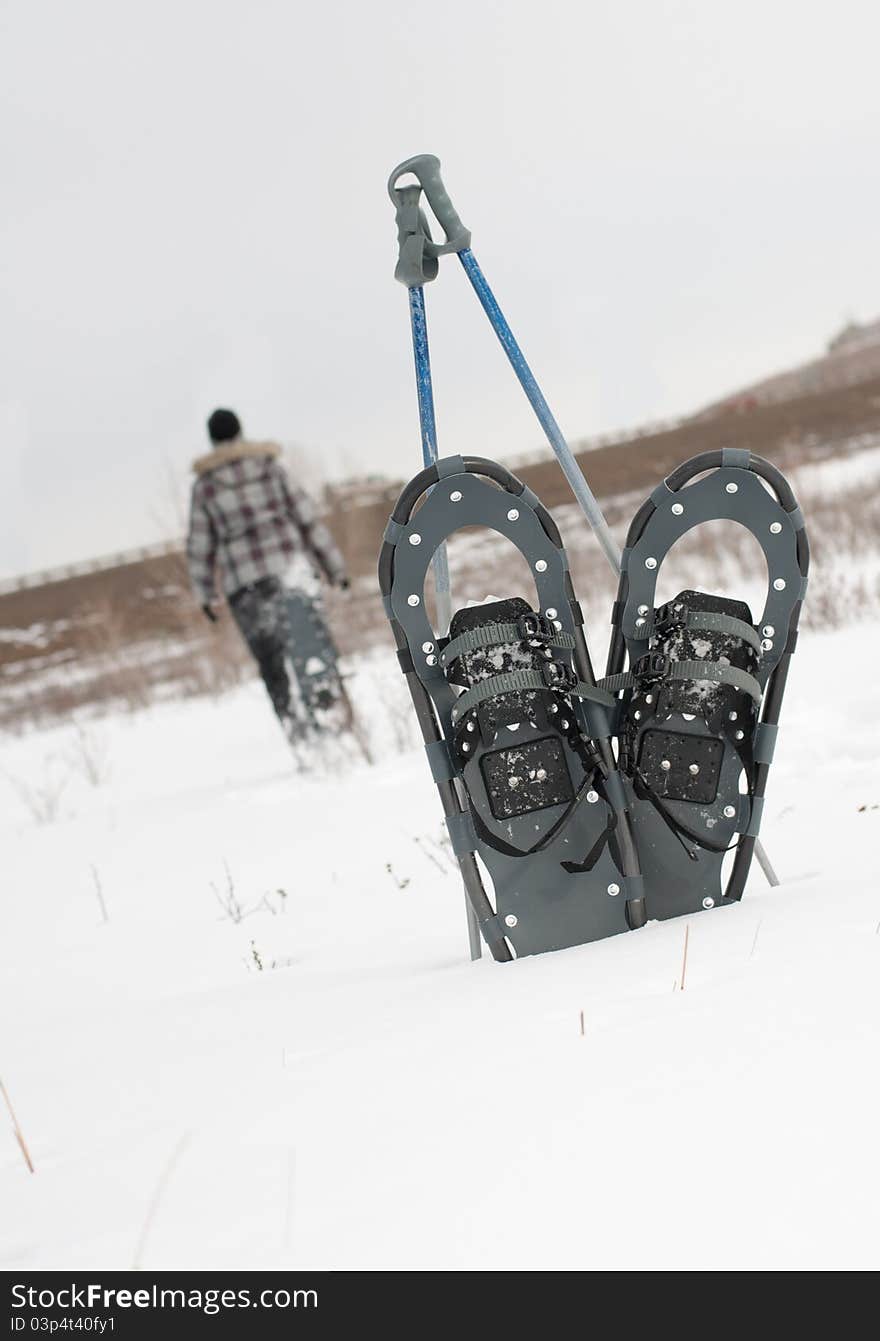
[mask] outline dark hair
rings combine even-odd
[[[232,440],[240,436],[242,432],[241,424],[237,416],[233,411],[221,408],[214,411],[210,416],[207,422],[208,433],[212,443],[216,444]]]

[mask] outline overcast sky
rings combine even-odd
[[[573,438],[689,410],[742,383],[814,354],[845,318],[880,314],[878,244],[880,92],[877,0],[736,0],[469,0],[465,3],[256,0],[0,0],[0,573],[15,573],[147,542],[176,529],[176,501],[186,497],[188,461],[205,447],[203,420],[216,403],[236,407],[249,434],[305,443],[331,473],[411,473],[420,461],[405,291],[392,280],[397,240],[385,181],[394,162],[418,152],[435,152],[479,258],[565,431]],[[541,445],[541,435],[454,257],[427,292],[441,449],[506,457]]]

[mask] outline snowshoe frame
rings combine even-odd
[[[678,842],[660,807],[634,797],[632,803],[634,828],[646,879],[649,918],[665,918],[737,901],[742,897],[760,827],[766,784],[775,746],[780,711],[808,576],[809,548],[804,519],[791,487],[775,466],[741,448],[700,453],[671,473],[653,492],[633,518],[624,551],[604,688],[615,689],[619,680],[629,681],[621,706],[621,720],[637,711],[642,719],[637,738],[658,726],[655,712],[645,708],[644,690],[651,685],[655,708],[665,680],[677,670],[675,662],[661,656],[652,667],[651,647],[657,645],[656,583],[665,556],[685,533],[708,520],[731,520],[745,527],[761,546],[768,565],[768,582],[764,608],[753,627],[760,649],[751,673],[760,690],[760,702],[749,727],[738,719],[714,733],[724,744],[719,791],[712,805],[669,806],[679,821],[685,811],[693,816]],[[706,740],[706,723],[697,715],[691,722],[675,714],[668,730],[692,738],[695,750]],[[710,826],[711,846],[696,846],[689,841],[695,825]],[[724,852],[736,845],[731,874],[722,891],[721,869]],[[739,777],[745,768],[749,794],[739,795]],[[643,674],[621,674],[626,658],[631,666]]]

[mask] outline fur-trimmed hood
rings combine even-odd
[[[248,458],[264,458],[277,459],[282,453],[279,445],[271,442],[253,443],[240,438],[217,445],[208,453],[196,459],[193,463],[192,468],[195,474],[200,476],[237,460]]]

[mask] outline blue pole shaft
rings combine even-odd
[[[459,259],[531,405],[554,451],[573,492],[615,573],[619,574],[621,566],[620,550],[609,529],[598,503],[560,429],[520,348],[472,252],[466,249],[458,253]]]
[[[408,288],[423,456],[425,467],[434,464],[438,457],[434,403],[423,286]],[[433,560],[438,626],[438,633],[448,632],[452,616],[450,580],[445,542],[436,551]],[[482,952],[480,931],[475,914],[466,896],[465,900],[470,956],[472,961],[479,960]]]
[[[423,457],[425,467],[434,464],[438,457],[435,415],[423,286],[416,286],[408,289]],[[439,633],[447,632],[451,621],[451,591],[446,547],[444,543],[438,549],[433,560]]]

